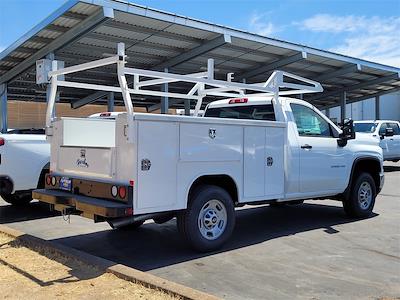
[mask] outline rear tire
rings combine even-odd
[[[190,246],[195,250],[202,252],[206,252],[215,250],[221,247],[231,236],[235,225],[235,212],[232,198],[227,191],[217,186],[209,185],[205,185],[196,189],[189,201],[187,209],[176,216],[178,229]]]
[[[359,173],[357,177],[353,179],[354,181],[352,185],[349,197],[343,201],[343,206],[346,213],[349,217],[358,218],[364,218],[370,216],[374,207],[376,195],[376,186],[374,180],[370,174],[363,172],[364,173]]]
[[[32,198],[32,194],[30,193],[17,193],[13,194],[1,195],[2,198],[8,203],[14,206],[23,206],[27,205],[33,200]]]

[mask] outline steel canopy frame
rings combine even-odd
[[[273,96],[274,105],[279,102],[279,95],[290,95],[321,92],[323,91],[321,84],[312,80],[282,71],[274,71],[267,81],[260,83],[250,84],[231,82],[229,74],[227,81],[214,79],[214,63],[212,59],[208,60],[207,72],[189,74],[185,75],[125,67],[126,62],[125,47],[124,43],[119,43],[117,47],[117,55],[110,57],[57,70],[57,61],[52,61],[52,70],[48,74],[50,82],[50,92],[46,115],[46,127],[50,136],[53,118],[53,113],[58,86],[113,92],[120,92],[122,94],[128,117],[128,128],[132,118],[129,117],[133,114],[133,106],[131,98],[131,94],[135,94],[184,99],[197,100],[194,116],[197,116],[202,104],[203,98],[208,95],[225,97],[229,98],[242,97],[249,91],[258,93],[248,94],[250,96]],[[71,81],[59,80],[59,76],[73,73],[104,66],[113,64],[117,64],[117,74],[119,86],[113,86],[75,82]],[[141,88],[172,82],[182,82],[191,83],[194,85],[188,93],[178,93],[148,90]],[[125,75],[134,75],[133,88],[129,88]],[[301,83],[293,83],[285,81],[286,77]],[[141,80],[141,77],[152,78],[152,79]],[[280,91],[281,87],[287,90]]]

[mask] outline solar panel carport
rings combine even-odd
[[[325,92],[318,94],[304,95],[304,99],[323,109],[341,105],[343,115],[346,108],[345,104],[375,97],[379,105],[379,96],[400,90],[400,69],[305,46],[278,40],[145,7],[122,1],[104,0],[71,0],[65,4],[0,54],[0,68],[1,122],[3,132],[7,127],[7,100],[47,101],[47,86],[36,84],[35,61],[44,58],[60,60],[68,66],[106,57],[116,53],[116,43],[122,42],[126,43],[128,66],[186,74],[205,70],[208,58],[214,58],[216,78],[226,78],[227,73],[234,72],[234,81],[257,82],[266,80],[273,70],[283,70],[321,82]],[[70,102],[74,108],[90,103],[108,103],[111,110],[113,105],[123,105],[122,97],[118,94],[63,88],[59,94],[59,102]],[[114,67],[105,67],[66,76],[66,80],[71,80],[90,83],[105,83],[118,85]],[[133,97],[134,106],[145,106],[150,112],[160,108],[163,113],[170,107],[188,108],[193,104],[185,100]],[[160,89],[179,90],[187,87],[172,84],[160,86]],[[209,97],[205,102],[213,100]]]

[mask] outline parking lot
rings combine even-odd
[[[234,299],[371,299],[400,296],[400,163],[385,163],[385,187],[377,199],[373,217],[363,220],[353,220],[346,218],[339,202],[331,201],[308,201],[303,205],[274,208],[268,206],[256,207],[247,206],[237,211],[237,223],[233,237],[222,250],[215,253],[205,254],[194,253],[185,247],[178,234],[174,220],[162,225],[148,223],[136,231],[115,231],[105,223],[95,224],[88,220],[73,215],[69,223],[61,216],[49,212],[46,206],[36,202],[25,208],[11,207],[0,199],[0,223],[42,238],[55,241],[86,252],[210,293],[223,298]]]

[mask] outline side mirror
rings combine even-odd
[[[340,127],[342,131],[342,134],[341,132],[337,141],[338,145],[338,146],[343,147],[347,145],[347,141],[351,139],[355,139],[355,133],[354,129],[353,120],[351,119],[345,119],[340,123]]]
[[[384,133],[381,135],[381,139],[383,139],[386,135],[386,137],[390,137],[394,135],[394,129],[392,128],[386,128]]]

